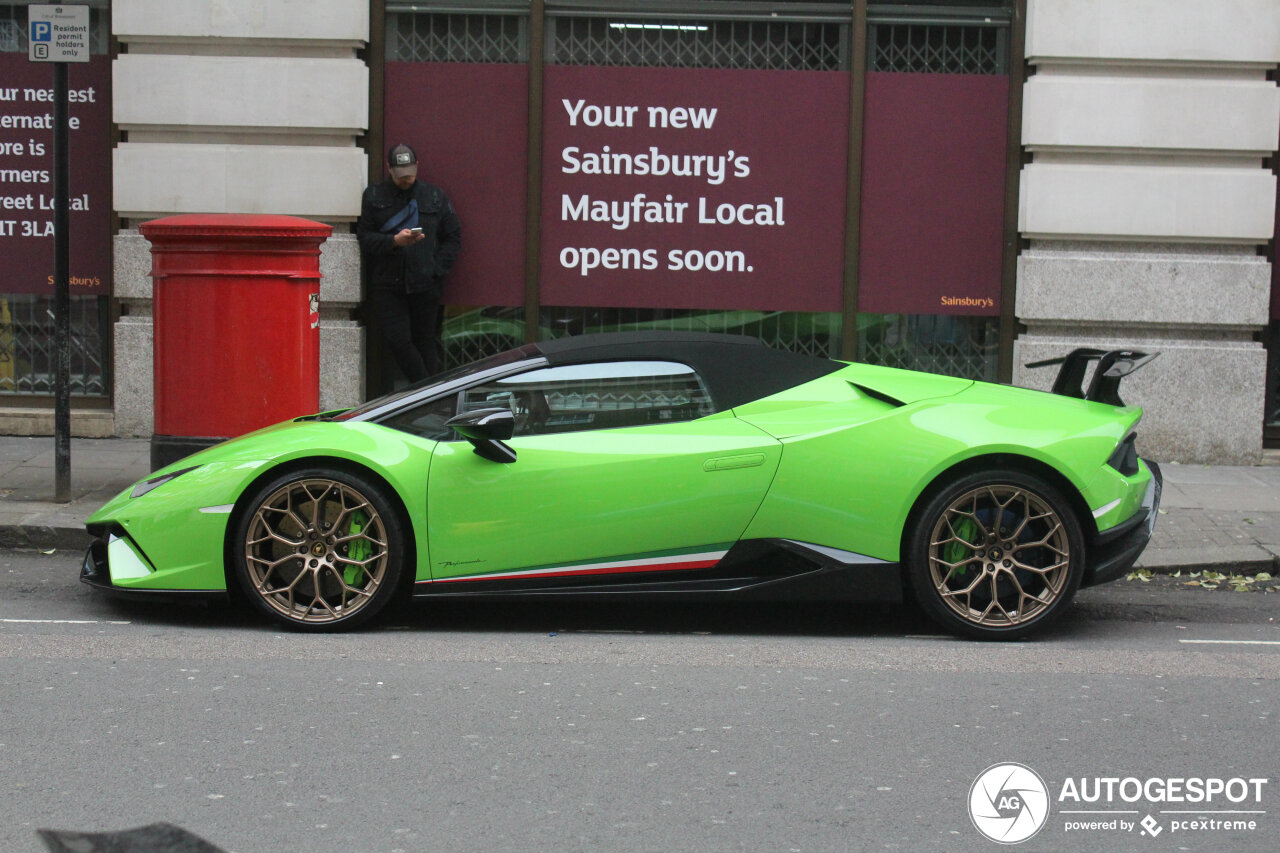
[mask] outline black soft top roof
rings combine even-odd
[[[699,374],[707,385],[717,411],[722,411],[768,396],[839,370],[843,365],[829,359],[797,354],[765,346],[760,340],[749,336],[690,332],[665,332],[654,331],[587,335],[561,338],[528,345],[524,348],[542,355],[551,366],[606,360],[668,360],[687,364]]]

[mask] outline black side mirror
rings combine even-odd
[[[487,460],[500,463],[511,463],[516,461],[517,456],[514,450],[503,442],[512,437],[515,425],[514,414],[507,408],[487,408],[468,412],[458,415],[446,422],[445,426],[449,427],[473,445],[476,454]]]

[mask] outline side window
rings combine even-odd
[[[458,437],[452,430],[443,425],[457,413],[457,394],[455,393],[417,406],[381,421],[383,425],[434,441],[452,440]]]
[[[617,361],[541,368],[471,388],[464,392],[460,412],[500,406],[510,408],[516,417],[515,435],[537,435],[687,421],[715,413],[714,406],[699,376],[687,365],[663,361]]]

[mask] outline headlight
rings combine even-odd
[[[193,466],[187,468],[157,476],[141,482],[134,486],[130,494],[131,498],[137,498],[142,496],[162,485],[184,474],[196,469],[198,466]]]

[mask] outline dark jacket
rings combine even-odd
[[[430,292],[440,297],[444,278],[456,261],[460,248],[460,223],[443,190],[418,180],[407,190],[401,191],[389,177],[367,188],[363,193],[361,214],[357,224],[357,238],[368,259],[368,280],[371,287],[411,293]],[[412,201],[418,201],[417,221],[408,221],[391,231],[383,231],[382,227]],[[407,247],[394,246],[394,237],[400,228],[422,227],[425,238]]]

